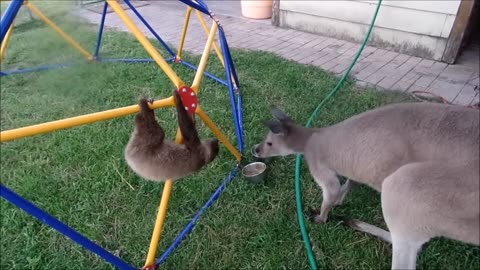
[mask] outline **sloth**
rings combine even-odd
[[[198,171],[203,167],[213,161],[219,152],[219,143],[217,139],[212,139],[200,140],[195,126],[193,117],[189,116],[183,104],[178,92],[174,89],[173,94],[177,115],[178,123],[183,139],[183,144],[178,144],[172,141],[166,140],[164,131],[155,118],[154,110],[150,109],[149,104],[153,103],[152,99],[141,98],[139,101],[140,112],[135,116],[135,128],[125,148],[124,155],[126,161],[129,167],[138,175],[147,180],[161,182],[168,180],[177,180]]]

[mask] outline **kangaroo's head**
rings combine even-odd
[[[219,152],[219,141],[216,139],[207,139],[202,141],[202,145],[204,156],[204,160],[206,161],[206,165],[207,164],[214,160],[217,155]]]
[[[276,156],[284,156],[304,151],[300,149],[303,144],[304,139],[302,135],[302,127],[296,125],[292,119],[291,119],[284,113],[276,107],[272,106],[271,109],[272,114],[276,120],[269,120],[264,123],[268,128],[269,130],[264,140],[259,144],[255,145],[254,150],[254,155],[260,158],[264,158]]]

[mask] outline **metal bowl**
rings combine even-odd
[[[242,172],[242,174],[249,182],[257,184],[263,184],[265,179],[267,166],[265,163],[261,162],[252,162],[254,163],[250,163],[243,167]]]

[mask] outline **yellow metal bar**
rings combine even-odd
[[[7,32],[1,45],[0,52],[0,62],[1,62],[3,58],[6,51],[7,46],[11,35],[13,30],[13,25],[14,27],[13,21],[9,28]]]
[[[93,56],[88,52],[84,49],[75,41],[69,36],[65,33],[54,23],[39,10],[31,3],[26,1],[25,6],[28,8],[43,21],[55,31],[70,44],[75,48],[83,55],[88,59],[91,60],[93,59]]]
[[[160,54],[128,16],[123,9],[117,2],[116,0],[105,0],[112,9],[119,17],[131,32],[160,67],[170,79],[174,85],[179,88],[185,84],[181,80]]]
[[[205,34],[208,36],[209,33],[208,28],[203,18],[201,13],[197,10],[195,10],[196,14],[201,25],[204,30]],[[221,51],[218,47],[215,41],[213,43],[213,47],[223,67],[225,67],[223,56]],[[231,79],[234,87],[236,87],[236,84],[232,74],[231,76]]]
[[[205,21],[203,18],[201,13],[197,10],[195,10],[195,12],[202,27],[204,31],[207,36],[209,35],[209,31]],[[218,47],[216,43],[217,42],[213,42],[213,47],[223,67],[224,65],[224,63],[223,56],[220,49]]]
[[[208,59],[212,44],[213,41],[218,27],[215,21],[214,21],[211,28],[202,56],[197,70],[191,87],[194,92],[197,93],[199,88]]]
[[[166,215],[168,203],[170,196],[173,184],[171,180],[167,180],[164,185],[163,191],[157,216],[148,252],[145,264],[145,266],[149,266],[153,264],[155,260],[156,253],[158,244],[160,239],[160,235],[162,230]]]
[[[180,59],[182,54],[184,43],[188,26],[190,20],[190,16],[192,11],[192,8],[189,6],[188,5],[185,17],[183,26],[182,31],[181,37],[177,54],[177,58]]]
[[[139,111],[139,105],[133,105],[129,106],[95,113],[63,119],[30,126],[9,130],[0,132],[0,142],[4,142],[26,137],[40,134],[81,125],[115,118],[135,113]],[[151,106],[152,109],[163,107],[174,106],[174,101],[173,96],[165,99],[155,101]]]
[[[241,155],[238,151],[221,132],[215,125],[211,119],[208,116],[201,108],[199,105],[196,110],[196,113],[200,118],[219,140],[220,142],[224,144],[226,148],[230,151],[235,158],[239,161],[241,160]]]
[[[159,207],[159,209],[154,227],[148,252],[147,257],[145,262],[145,266],[149,266],[153,264],[156,256],[157,249],[161,236],[162,230],[164,223],[167,211],[168,204],[172,188],[173,183],[171,180],[167,180],[165,183]],[[181,144],[183,140],[180,129],[177,127],[176,140],[175,138],[176,143]]]

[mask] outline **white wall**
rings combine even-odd
[[[411,0],[402,1],[384,0],[380,9],[371,38],[370,44],[383,48],[387,48],[417,56],[439,60],[445,50],[447,39],[451,31],[460,2],[460,0],[417,1]],[[340,1],[336,0],[306,1],[280,0],[280,26],[293,28],[357,42],[362,40],[367,30],[376,7],[377,1],[365,0]]]

